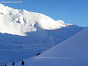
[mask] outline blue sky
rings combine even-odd
[[[76,24],[74,25],[84,26],[88,26],[88,0],[0,0],[3,1],[21,1],[24,3],[18,4],[14,3],[16,4],[6,3],[4,5],[12,7],[18,9],[24,9],[29,11],[41,13],[46,15],[54,19],[55,20],[62,20],[66,22],[64,23]]]

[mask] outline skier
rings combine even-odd
[[[21,66],[24,66],[24,61],[22,59],[22,63]]]
[[[6,66],[6,64],[4,65]]]
[[[13,61],[13,66],[14,66],[14,62]]]

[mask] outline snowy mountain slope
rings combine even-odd
[[[23,59],[26,59],[30,57],[35,56],[36,53],[40,51],[41,52],[42,52],[50,48],[63,41],[66,39],[67,39],[78,32],[83,29],[84,28],[82,28],[75,26],[70,26],[66,27],[58,30],[65,30],[63,31],[70,34],[68,35],[60,32],[50,31],[43,30],[39,28],[36,32],[31,32],[26,35],[28,36],[22,36],[7,34],[2,34],[1,32],[0,37],[1,37],[0,40],[0,51],[1,49],[0,54],[0,64],[2,64],[12,62],[12,58],[15,62],[20,61]],[[2,61],[3,60],[5,61]]]
[[[36,57],[31,60],[30,59],[28,60],[27,58],[27,62],[25,59],[25,63],[27,63],[24,65],[39,66],[88,66],[88,62],[87,64],[88,60],[88,52],[87,54],[88,48],[88,34],[87,36],[88,32],[88,27],[84,29],[75,35],[59,44],[48,50]],[[16,66],[18,66],[17,64]]]
[[[56,21],[49,17],[45,15],[39,13],[29,12],[25,10],[20,10],[11,8],[7,6],[5,6],[1,4],[0,5],[0,32],[3,33],[7,33],[12,34],[19,35],[23,36],[27,34],[24,33],[28,32],[32,32],[37,30],[37,27],[41,27],[40,28],[48,30],[57,29],[59,28],[68,26],[70,24],[66,24],[61,20]]]
[[[48,49],[65,40],[66,39],[67,39],[75,34],[81,30],[85,28],[81,27],[78,27],[80,26],[66,24],[62,21],[61,20],[57,21],[54,20],[49,17],[39,13],[29,12],[25,10],[14,9],[3,5],[1,3],[0,6],[0,64],[2,64],[12,62],[12,60],[17,61],[21,61],[22,59],[26,59],[30,57],[35,56],[36,53],[40,51],[41,52],[42,52]]]

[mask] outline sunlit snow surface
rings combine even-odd
[[[25,36],[26,34],[24,33],[28,32],[32,32],[37,30],[37,27],[39,27],[43,29],[49,30],[58,29],[59,28],[68,26],[70,24],[66,24],[61,20],[56,21],[49,17],[40,13],[30,12],[29,12],[25,10],[14,9],[7,6],[5,6],[1,4],[0,5],[0,32],[2,33],[6,33],[18,35]]]
[[[82,27],[81,27],[74,25],[66,24],[61,20],[56,21],[49,17],[45,15],[39,13],[29,12],[25,10],[15,9],[11,8],[7,6],[5,6],[1,4],[0,5],[0,65],[2,64],[9,63],[13,61],[17,62],[23,60],[21,59],[26,59],[36,55],[37,52],[42,52],[54,46],[77,33],[81,30],[84,28]]]

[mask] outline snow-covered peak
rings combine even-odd
[[[4,13],[4,14],[8,12],[11,8],[7,7],[9,6],[4,6],[4,5],[0,3],[0,13]]]
[[[4,5],[0,3],[0,7],[4,7]]]
[[[30,12],[29,12],[25,10],[14,9],[7,6],[5,6],[1,4],[0,5],[0,32],[3,33],[7,33],[12,34],[19,35],[23,36],[27,34],[24,33],[29,32],[36,31],[38,26],[39,29],[39,27],[43,29],[50,30],[58,29],[64,27],[68,26],[68,24],[65,24],[62,20],[56,21],[49,17],[40,13]]]

